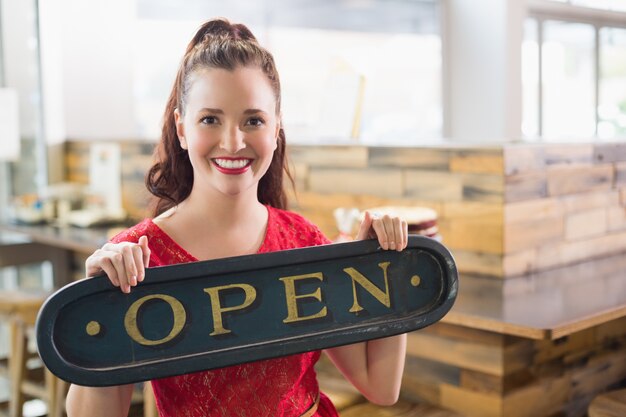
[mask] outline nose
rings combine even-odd
[[[232,154],[234,154],[246,147],[244,134],[237,125],[232,128],[227,130],[222,136],[220,143],[220,148]]]

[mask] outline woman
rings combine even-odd
[[[113,284],[127,293],[143,279],[145,267],[228,257],[330,243],[316,227],[297,214],[286,211],[286,197],[283,188],[283,171],[288,173],[285,157],[285,136],[280,119],[281,94],[278,74],[271,54],[260,46],[247,27],[222,20],[213,20],[204,24],[191,41],[183,58],[165,111],[162,139],[157,150],[157,161],[148,173],[146,184],[156,198],[155,219],[147,219],[119,235],[87,259],[86,265],[88,277],[105,272]],[[313,366],[320,356],[320,351],[306,353],[151,381],[161,417],[230,416],[338,416],[334,406],[319,390]],[[325,352],[341,371],[371,402],[392,405],[398,398],[406,346],[406,334],[329,349]],[[127,416],[133,386],[97,388],[72,385],[67,396],[68,416]],[[400,219],[391,217],[374,218],[367,212],[356,239],[377,237],[383,249],[402,250],[407,246],[407,224]]]

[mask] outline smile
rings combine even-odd
[[[216,168],[221,172],[226,174],[233,175],[240,174],[248,170],[251,165],[253,161],[252,159],[242,158],[215,158],[211,160]]]

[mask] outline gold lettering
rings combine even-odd
[[[321,289],[317,288],[316,292],[305,294],[300,294],[296,295],[295,285],[295,281],[314,278],[323,281],[323,276],[321,272],[317,273],[307,274],[279,278],[285,284],[286,300],[288,313],[287,318],[282,321],[285,323],[290,323],[300,321],[309,320],[327,316],[327,307],[325,306],[317,313],[306,316],[299,317],[298,310],[297,300],[304,298],[314,298],[322,302]]]
[[[387,276],[387,268],[390,264],[390,262],[378,263],[378,266],[383,270],[385,285],[385,290],[384,292],[371,282],[370,280],[353,268],[345,268],[344,271],[352,278],[353,296],[354,302],[349,311],[354,313],[363,310],[363,307],[358,302],[355,283],[357,282],[381,303],[390,309],[391,304],[390,299],[389,288]]]
[[[162,344],[168,342],[178,335],[183,328],[186,322],[186,313],[182,304],[175,298],[171,296],[162,294],[154,294],[152,295],[144,296],[133,303],[128,310],[125,316],[124,321],[125,328],[128,334],[133,340],[142,345],[151,346]],[[165,301],[171,307],[174,319],[174,323],[170,332],[166,337],[156,340],[152,340],[146,339],[140,331],[137,324],[137,317],[139,310],[143,304],[152,299],[159,299]]]
[[[256,291],[253,286],[246,284],[232,284],[230,285],[219,286],[210,288],[205,288],[204,291],[209,294],[211,299],[212,313],[214,324],[214,331],[209,335],[212,336],[230,333],[232,331],[224,328],[223,325],[222,314],[226,312],[234,311],[243,309],[251,305],[256,298]],[[242,304],[230,307],[222,307],[221,304],[219,294],[220,290],[232,289],[233,288],[241,288],[245,293],[245,299]]]

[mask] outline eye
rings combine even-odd
[[[248,125],[258,127],[262,126],[264,124],[264,120],[260,118],[256,117],[251,117],[253,118],[248,119],[246,123]]]
[[[200,123],[208,125],[210,125],[216,124],[220,121],[214,116],[205,116],[201,118]]]

